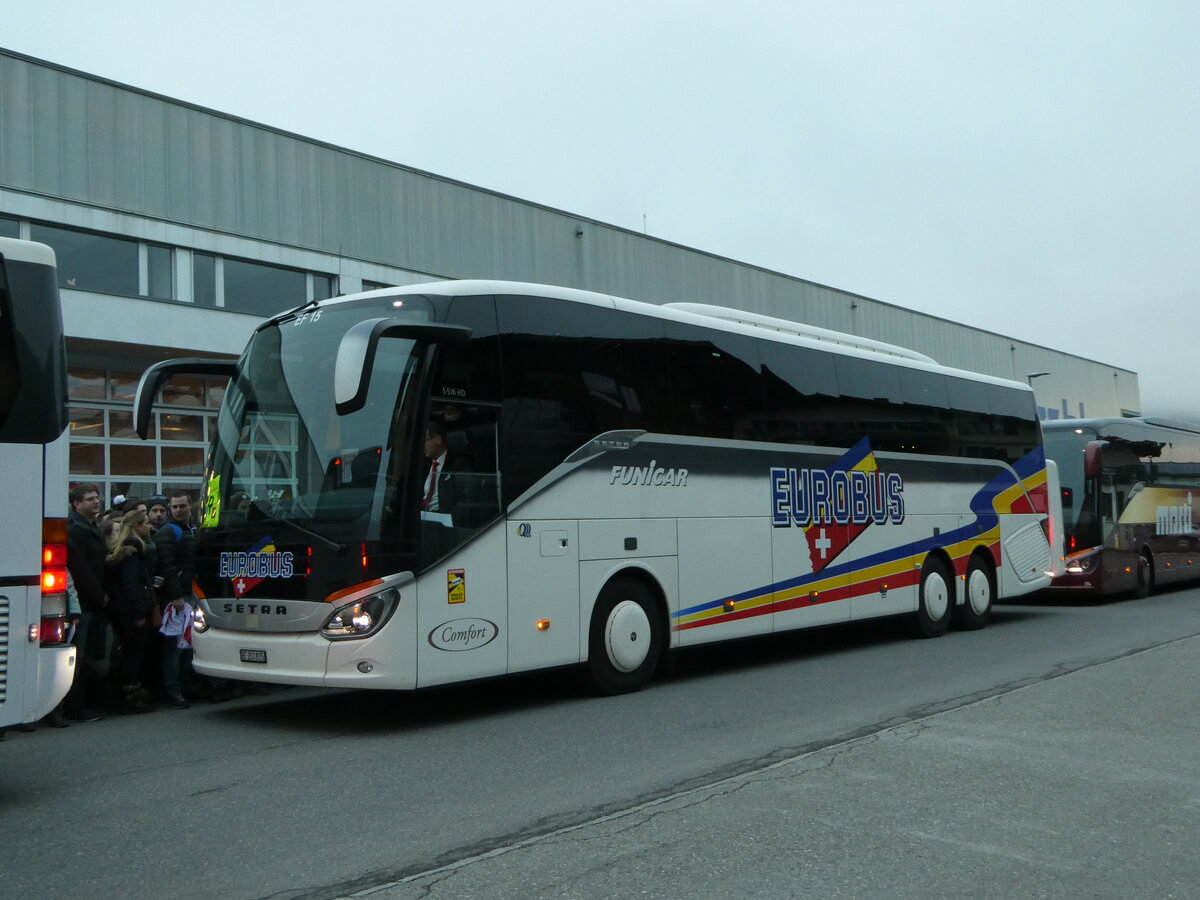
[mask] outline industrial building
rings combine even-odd
[[[200,488],[206,448],[224,385],[200,378],[176,383],[164,393],[149,442],[140,442],[133,432],[132,399],[140,373],[151,362],[178,356],[236,356],[261,318],[306,301],[378,287],[447,279],[480,278],[549,283],[653,302],[691,301],[733,307],[906,346],[953,366],[1033,383],[1044,418],[1138,414],[1141,406],[1136,373],[619,228],[0,49],[0,235],[44,241],[57,251],[70,370],[70,471],[72,480],[98,482],[104,494],[148,494],[176,487]]]

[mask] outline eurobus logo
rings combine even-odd
[[[782,468],[772,467],[771,474],[772,524],[776,527],[820,525],[856,525],[900,523],[904,518],[903,478],[897,473],[887,473],[876,470],[838,470]]]
[[[289,551],[277,551],[271,537],[267,536],[247,552],[224,551],[220,553],[218,578],[229,578],[233,583],[235,596],[239,598],[265,579],[280,578],[290,578],[293,574],[293,553]]]

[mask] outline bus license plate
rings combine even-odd
[[[239,657],[241,662],[267,664],[267,651],[260,649],[239,649]]]

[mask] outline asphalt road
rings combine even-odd
[[[307,897],[1090,896],[1200,896],[1200,690],[1200,590],[1174,590],[1143,601],[1084,603],[1050,599],[998,608],[989,629],[917,642],[888,622],[796,634],[683,653],[672,672],[639,694],[612,699],[581,696],[568,672],[406,695],[276,689],[271,695],[10,736],[0,747],[0,887],[10,897]]]

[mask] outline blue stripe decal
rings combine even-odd
[[[1009,471],[1001,471],[979,490],[970,500],[970,510],[976,517],[974,522],[949,532],[916,541],[852,561],[829,566],[818,573],[801,576],[682,609],[671,618],[676,619],[724,606],[726,602],[747,600],[848,574],[861,569],[869,568],[973,538],[996,527],[1000,520],[994,506],[995,497],[1018,482]],[[1039,446],[1012,465],[1021,482],[1045,468],[1044,448]],[[828,470],[851,469],[871,453],[869,442],[864,437]]]
[[[837,577],[862,569],[869,568],[972,538],[995,527],[999,522],[999,516],[994,509],[993,500],[999,493],[1016,483],[1009,472],[1001,472],[975,494],[969,505],[976,517],[974,522],[949,532],[919,540],[855,560],[829,566],[818,573],[801,576],[682,609],[672,618],[678,618],[723,606],[725,602],[750,599]]]

